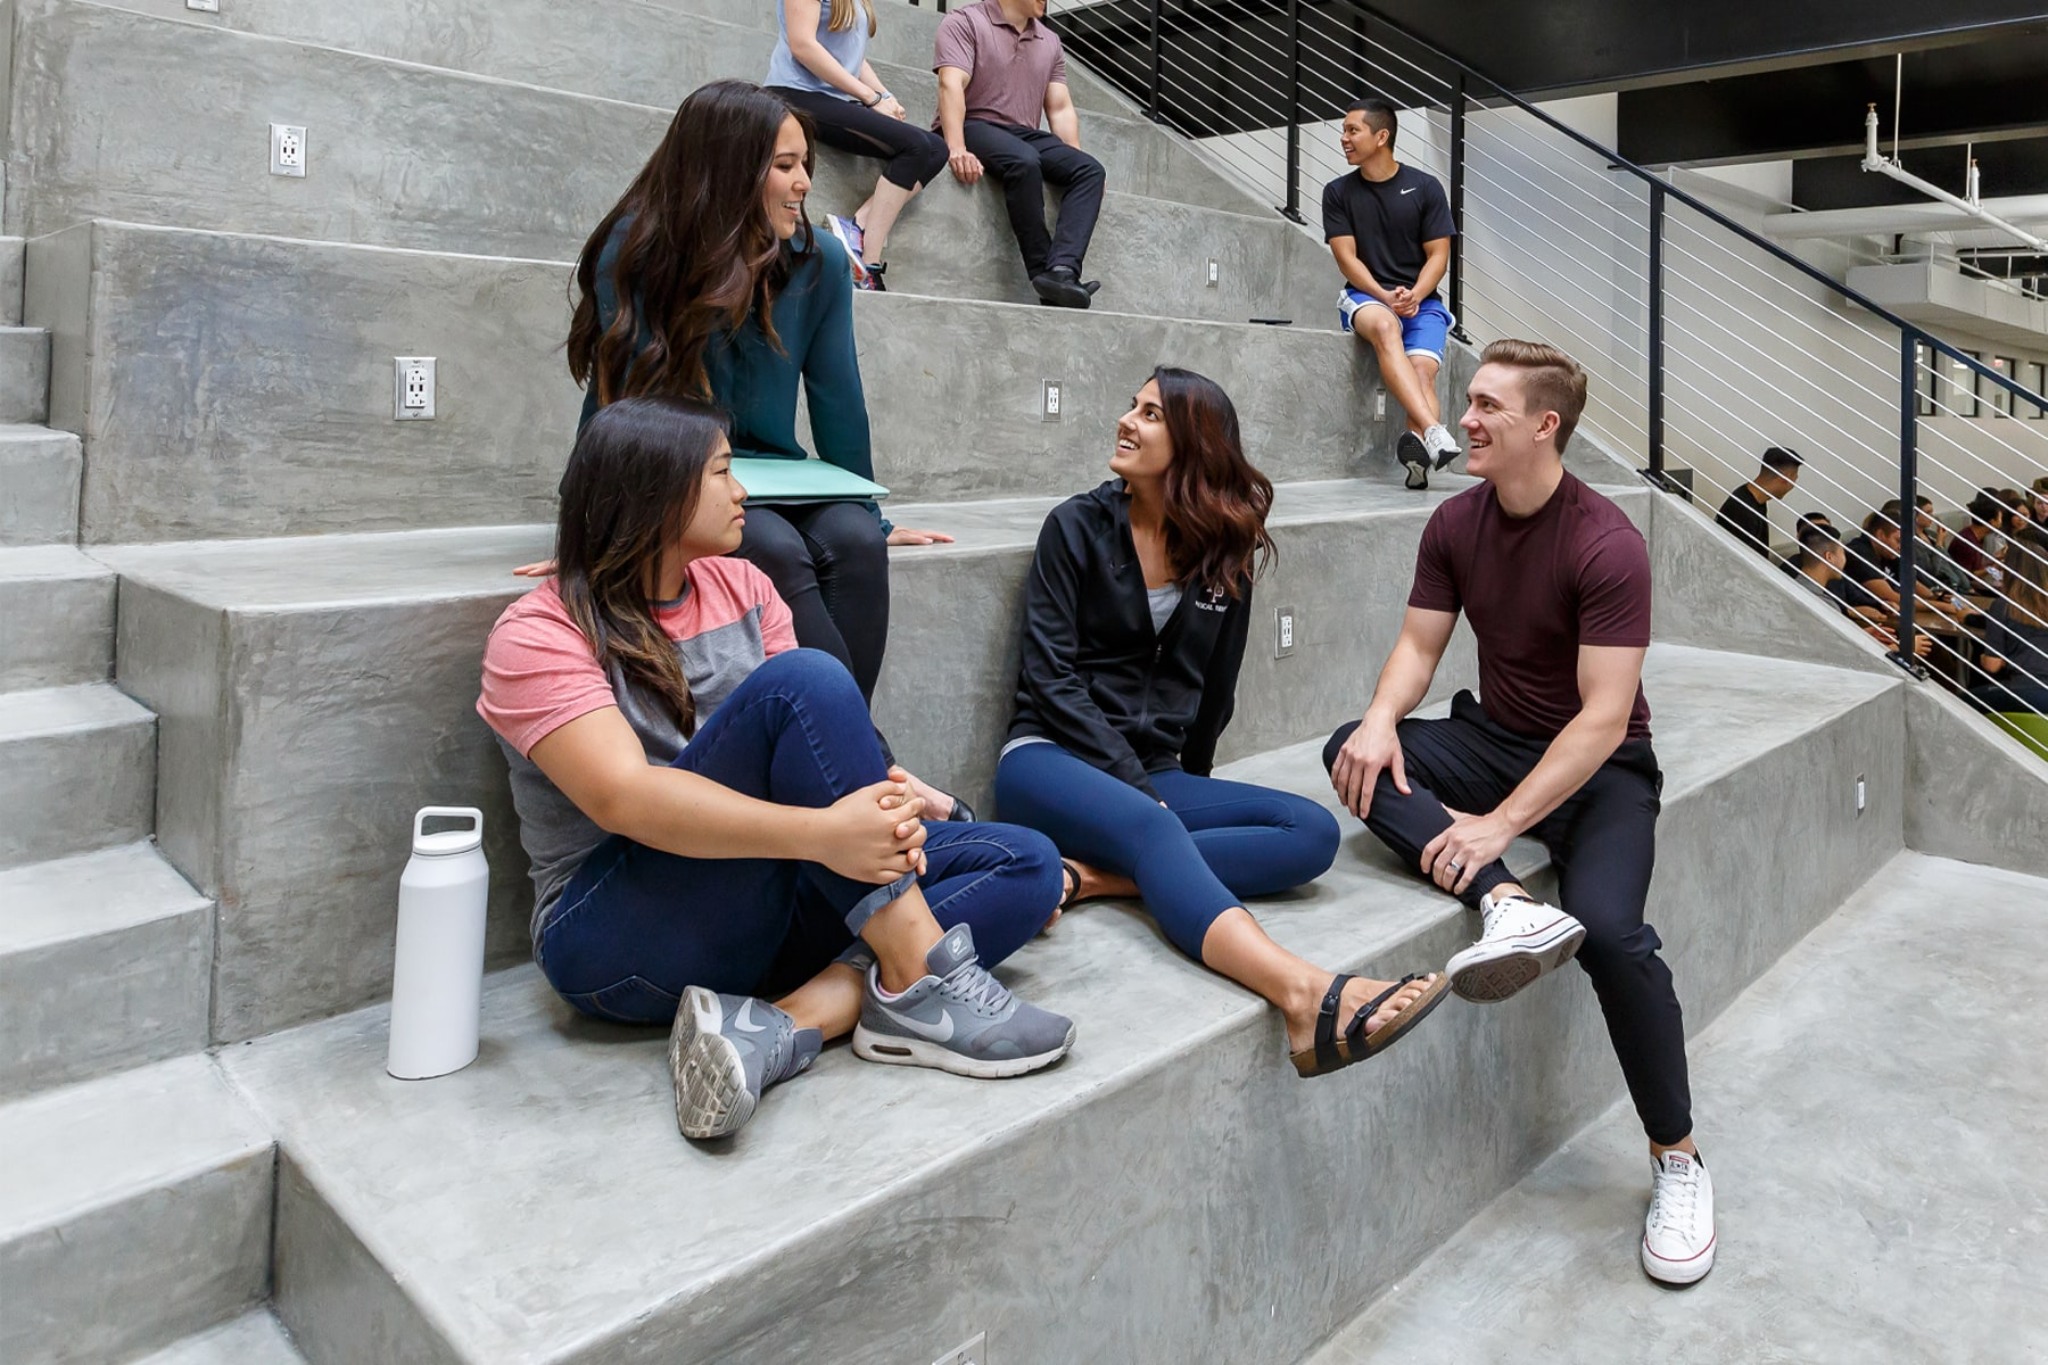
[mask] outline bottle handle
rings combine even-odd
[[[479,808],[463,807],[429,806],[416,811],[414,826],[414,841],[415,845],[423,836],[423,826],[426,818],[439,817],[472,820],[476,830],[481,833],[484,815]]]

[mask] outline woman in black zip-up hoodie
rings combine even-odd
[[[1140,896],[1176,947],[1267,998],[1284,1012],[1294,1063],[1302,1075],[1319,1075],[1380,1051],[1436,1006],[1444,985],[1436,975],[1388,983],[1333,973],[1300,959],[1271,940],[1243,906],[1244,899],[1312,882],[1334,861],[1340,833],[1333,815],[1307,797],[1209,777],[1219,736],[1231,718],[1250,619],[1254,570],[1274,549],[1265,527],[1273,486],[1244,456],[1234,406],[1213,381],[1180,369],[1160,368],[1118,424],[1111,480],[1056,507],[1042,529],[1027,586],[1015,714],[996,774],[999,815],[1049,834],[1068,860],[1068,903],[1101,895]]]

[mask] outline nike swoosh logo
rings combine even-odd
[[[1416,191],[1416,187],[1411,187],[1400,191],[1402,195],[1412,194]]]
[[[755,1002],[750,998],[743,1005],[734,1021],[735,1028],[743,1032],[756,1033],[766,1031],[765,1026],[753,1021],[753,1011]]]
[[[949,1014],[944,1016],[941,1025],[930,1025],[905,1015],[895,1015],[895,1021],[905,1028],[929,1040],[942,1043],[950,1040],[954,1032],[954,1018]]]

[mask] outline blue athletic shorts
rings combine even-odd
[[[1448,334],[1455,321],[1447,307],[1433,295],[1421,304],[1414,316],[1402,320],[1403,343],[1406,354],[1429,357],[1441,365],[1444,359]],[[1351,333],[1353,316],[1361,306],[1386,307],[1383,303],[1355,288],[1347,286],[1339,293],[1338,306],[1341,330]]]

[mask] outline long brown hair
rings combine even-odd
[[[1160,392],[1173,458],[1164,475],[1166,554],[1182,587],[1197,586],[1238,599],[1252,579],[1278,553],[1265,524],[1273,502],[1273,484],[1244,455],[1237,413],[1225,391],[1211,379],[1185,369],[1161,366],[1151,375]]]
[[[555,554],[557,589],[570,616],[589,641],[600,666],[638,684],[668,708],[686,738],[696,730],[694,701],[675,644],[655,618],[651,583],[663,553],[674,548],[696,508],[705,471],[724,440],[727,425],[716,409],[678,399],[629,398],[602,407],[579,435],[562,479]]]
[[[789,279],[790,263],[763,204],[763,190],[784,121],[796,116],[806,135],[805,169],[814,167],[810,123],[777,96],[750,82],[723,79],[701,87],[683,101],[658,149],[586,242],[575,271],[577,298],[565,352],[573,379],[595,390],[599,406],[630,396],[666,395],[711,401],[703,354],[714,334],[740,328],[751,312],[772,345],[780,346],[771,321],[772,302]],[[597,302],[598,263],[618,222],[631,218],[610,273],[618,308],[609,328],[601,325]],[[807,217],[799,224],[800,251],[812,245]]]
[[[852,30],[856,21],[856,0],[830,0],[827,6],[829,31],[838,32]],[[868,35],[872,38],[877,32],[878,26],[872,0],[857,0],[859,9],[864,9]]]

